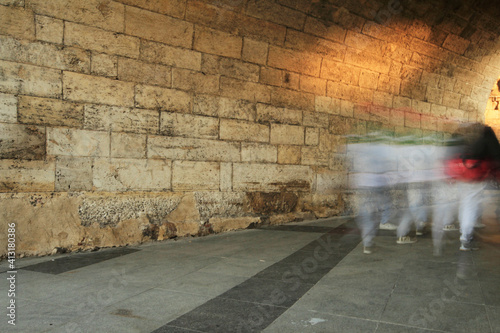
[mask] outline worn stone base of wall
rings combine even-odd
[[[104,247],[134,245],[150,241],[160,241],[177,237],[199,236],[268,224],[279,224],[295,221],[341,215],[347,206],[342,194],[315,195],[284,192],[270,193],[255,192],[251,193],[217,192],[153,193],[154,192],[126,193],[80,192],[76,193],[58,192],[56,193],[36,193],[0,194],[0,218],[4,231],[0,233],[0,256],[4,257],[7,252],[7,232],[9,223],[16,223],[16,256],[38,256],[66,252],[88,250]]]

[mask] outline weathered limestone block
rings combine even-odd
[[[208,117],[189,114],[164,112],[161,112],[161,119],[160,132],[165,135],[170,136],[190,137],[206,139],[217,139],[219,130],[219,119],[212,117]]]
[[[312,183],[313,174],[310,168],[306,166],[290,165],[256,164],[233,163],[233,189],[236,191],[310,191]]]
[[[309,110],[314,110],[315,106],[315,97],[312,93],[300,92],[288,89],[280,88],[276,87],[272,90],[271,99],[271,103],[276,106],[288,107],[289,108]]]
[[[340,135],[332,134],[326,129],[320,129],[320,137],[319,148],[321,151],[334,152],[345,152],[346,146],[346,141],[344,137]]]
[[[243,42],[241,37],[236,36],[223,32],[217,30],[213,30],[202,26],[196,26],[193,49],[205,53],[213,54],[233,58],[240,58]]]
[[[263,42],[254,40],[249,38],[243,38],[243,44],[242,59],[246,61],[262,65],[265,65],[267,61],[268,49],[268,43]]]
[[[226,161],[224,162],[240,161],[240,147],[239,143],[217,141],[213,140],[200,139],[180,138],[160,136],[150,136],[148,139],[148,158],[164,158],[174,160],[187,160],[210,161]]]
[[[155,1],[147,0],[118,0],[116,1],[128,5],[143,8],[151,11],[179,18],[183,18],[186,6],[186,0],[170,0],[166,1],[162,0],[153,0]]]
[[[340,114],[340,100],[334,98],[323,96],[315,96],[315,111],[328,113],[331,114]]]
[[[37,161],[18,160],[0,159],[0,192],[34,192],[39,191],[41,192],[54,190],[55,172],[55,164],[53,160]],[[22,216],[24,221],[25,219],[24,214],[19,211],[17,217]],[[0,199],[0,206],[2,203]]]
[[[87,49],[109,54],[125,56],[135,58],[139,57],[139,51],[140,41],[138,38],[126,35],[114,33],[110,31],[102,30],[98,28],[83,25],[69,22],[65,22],[65,36],[64,41],[65,45],[76,46]]]
[[[125,33],[131,35],[175,46],[178,46],[186,48],[191,48],[194,28],[192,23],[137,8],[126,6]]]
[[[176,112],[181,112],[190,113],[192,105],[191,101],[192,99],[191,95],[183,91],[172,89],[143,85],[138,85],[136,88],[136,106],[145,108],[162,110]]]
[[[300,90],[303,91],[315,94],[317,96],[322,96],[326,95],[326,80],[303,75],[301,75],[300,78]]]
[[[296,208],[299,200],[299,196],[297,194],[288,192],[255,192],[251,193],[247,193],[247,197],[249,201],[249,205],[252,212],[256,214],[268,216],[276,214],[284,214],[293,212]]]
[[[225,140],[243,141],[264,142],[269,142],[269,126],[254,123],[237,120],[221,119],[220,124],[220,139]]]
[[[78,218],[78,206],[81,201],[79,197],[75,196],[47,194],[35,194],[31,193],[29,194],[12,196],[0,195],[0,219],[5,223],[16,223],[16,256],[26,255],[29,256],[50,254],[56,248],[71,248],[79,242],[83,236],[83,231]],[[0,235],[0,253],[4,255],[7,248],[7,233],[3,231]]]
[[[344,41],[346,34],[346,29],[337,24],[333,24],[333,22],[329,22],[326,24],[322,21],[314,17],[308,16],[305,23],[304,32],[312,34],[323,38],[342,43]],[[368,24],[369,22],[365,23]]]
[[[129,81],[140,83],[170,87],[172,79],[172,71],[170,67],[156,64],[151,64],[133,59],[119,57],[118,62],[118,80]]]
[[[315,188],[317,193],[322,194],[333,194],[341,190],[347,189],[348,185],[347,173],[340,171],[334,171],[327,169],[318,169],[316,177],[316,184]]]
[[[347,48],[345,56],[345,63],[356,66],[360,66],[363,68],[371,70],[380,73],[384,74],[388,74],[390,69],[391,64],[391,60],[384,57],[372,56],[366,58],[366,53],[362,50]]]
[[[142,134],[120,133],[115,133],[111,132],[111,157],[116,158],[126,158],[141,159],[146,158],[147,148],[147,136]]]
[[[260,76],[259,82],[266,85],[269,85],[281,87],[282,86],[283,76],[283,71],[281,70],[276,69],[267,67],[261,67]]]
[[[13,36],[17,38],[30,39],[34,39],[35,35],[34,13],[30,10],[25,10],[24,8],[7,6],[0,6],[0,16],[3,20],[0,20],[0,34],[5,35],[9,35]]]
[[[141,40],[140,59],[143,60],[154,63],[158,63],[175,67],[200,71],[201,69],[202,54],[199,52],[167,45],[151,41]]]
[[[165,217],[171,213],[179,204],[183,194],[168,192],[157,192],[120,193],[112,192],[108,193],[102,192],[95,192],[93,193],[88,193],[82,198],[82,202],[78,208],[78,212],[82,226],[90,226],[96,222],[102,228],[107,226],[111,227],[115,226],[121,221],[133,219],[138,219],[144,216],[148,218],[150,223],[161,224]]]
[[[259,66],[245,62],[235,59],[220,57],[207,54],[204,54],[202,60],[202,71],[205,73],[215,74],[219,74],[228,77],[249,81],[258,82],[259,80],[259,73],[260,69]]]
[[[59,44],[63,44],[63,36],[64,24],[62,20],[53,18],[48,16],[36,15],[35,20],[36,18],[36,39],[44,41]]]
[[[18,117],[20,123],[31,124],[55,126],[82,127],[84,118],[83,105],[81,104],[64,101],[57,99],[52,99],[24,96],[19,96]]]
[[[44,97],[49,97],[60,98],[62,89],[61,72],[60,70],[45,68],[35,66],[4,61],[0,61],[0,73],[3,74],[0,81],[0,91],[5,93],[33,95]]]
[[[107,78],[68,72],[63,72],[63,95],[65,100],[94,103],[107,104],[121,106],[134,106],[134,83],[115,80]]]
[[[223,192],[203,191],[201,192],[195,192],[196,203],[201,216],[202,221],[206,222],[213,217],[227,217],[242,216],[251,212],[245,192]]]
[[[105,132],[59,128],[47,128],[47,154],[50,155],[100,157],[98,156],[109,157],[110,153],[110,138],[109,133]]]
[[[311,194],[305,195],[299,199],[301,199],[298,205],[305,211],[309,211],[314,213],[317,218],[324,218],[328,217],[337,216],[345,211],[346,204],[345,199],[339,191],[336,195],[328,194]]]
[[[0,59],[9,61],[27,63],[39,66],[47,67],[64,70],[68,70],[85,73],[90,72],[90,55],[85,51],[77,48],[69,47],[63,48],[62,46],[35,41],[20,40],[5,36],[0,36]]]
[[[211,116],[219,116],[220,100],[219,96],[204,95],[200,94],[194,96],[193,108],[193,113],[202,115]]]
[[[17,123],[17,106],[18,100],[16,96],[11,94],[6,94],[0,93],[0,122],[5,123]]]
[[[87,228],[83,229],[83,235],[80,243],[80,247],[90,249],[97,247],[108,247],[117,246],[136,245],[146,241],[156,239],[157,234],[152,235],[149,231],[151,226],[156,227],[156,225],[151,225],[146,216],[142,216],[136,219],[122,220],[112,227],[108,226],[103,228],[96,223]]]
[[[271,128],[270,139],[271,144],[277,144],[300,145],[304,145],[304,127],[300,126],[289,125],[277,124],[271,124]]]
[[[255,120],[256,109],[255,104],[245,100],[239,100],[224,98],[219,99],[218,117],[239,119],[251,121]]]
[[[102,53],[94,52],[92,53],[91,70],[91,74],[100,76],[113,77],[118,77],[118,56],[110,55]]]
[[[232,163],[223,162],[221,163],[220,164],[220,191],[232,191]]]
[[[84,128],[89,130],[112,131],[143,133],[148,133],[155,134],[158,132],[159,122],[159,112],[155,110],[150,110],[133,108],[109,106],[105,105],[85,105],[84,111],[85,117]]]
[[[271,163],[277,163],[277,147],[272,145],[268,145],[255,143],[242,143],[241,152],[241,158],[243,162]]]
[[[197,204],[195,197],[193,193],[186,193],[181,199],[179,203],[174,210],[165,217],[165,220],[177,224],[177,223],[192,222],[197,222],[199,225],[201,218],[200,213],[198,209]]]
[[[234,218],[213,218],[209,219],[209,223],[212,229],[216,233],[218,233],[233,230],[244,229],[251,225],[260,223],[260,217],[236,217]]]
[[[70,21],[82,23],[92,26],[96,26],[107,30],[111,30],[117,32],[123,32],[124,26],[124,6],[116,2],[112,1],[88,0],[89,1],[71,0],[55,0],[51,1],[39,0],[26,0],[26,8],[31,8],[35,13]]]
[[[220,164],[216,162],[188,161],[174,161],[172,167],[172,189],[175,191],[214,190],[219,190],[220,182]]]
[[[18,124],[14,124],[0,123],[0,158],[5,159],[43,159],[46,154],[46,147],[45,143],[46,139],[46,132],[44,127],[29,126]]]
[[[319,128],[307,127],[306,126],[305,133],[305,145],[312,146],[318,145],[319,143]]]
[[[123,159],[117,159],[99,158],[95,160],[93,170],[93,184],[96,190],[101,191],[127,191],[150,190],[163,191],[171,189],[171,162],[166,160]]]
[[[292,28],[297,29],[302,29],[305,22],[306,16],[305,14],[299,11],[286,7],[274,2],[260,1],[253,1],[248,4],[247,11],[249,15],[269,21]]]
[[[257,116],[257,121],[263,123],[268,123],[266,122],[274,123],[278,123],[294,125],[300,125],[302,122],[302,111],[300,110],[277,107],[270,105],[266,104],[258,103],[256,108]]]
[[[331,59],[343,60],[343,58],[347,48],[344,42],[340,43],[335,42],[323,38],[319,38],[315,36],[297,31],[289,30],[286,37],[285,43],[285,47],[299,51],[312,52],[323,55]],[[322,60],[325,61],[326,59]]]
[[[320,150],[317,146],[309,146],[307,147],[302,147],[301,152],[301,165],[320,166],[324,166],[324,167],[328,166],[329,161],[330,157],[330,152]]]
[[[203,72],[192,71],[187,69],[183,69],[173,68],[172,72],[172,84],[173,88],[190,91],[193,91],[199,93],[214,94],[218,93],[219,89],[219,75],[210,75]]]
[[[55,188],[56,191],[65,191],[69,192],[74,191],[91,191],[93,185],[92,162],[92,158],[87,157],[79,158],[64,156],[60,156],[56,158],[56,165]]]
[[[301,164],[301,147],[299,146],[287,145],[279,145],[278,148],[278,161],[277,159],[278,164]]]
[[[315,112],[310,112],[304,111],[303,116],[303,125],[311,127],[328,128],[329,124],[329,116],[327,113]]]
[[[284,41],[286,33],[286,27],[267,21],[246,15],[240,12],[243,2],[230,0],[219,1],[217,6],[200,1],[189,1],[186,10],[186,19],[190,21],[216,29],[233,33],[237,32],[241,36],[249,37],[275,44],[282,45]],[[224,9],[225,6],[233,8]]]
[[[235,99],[243,99],[255,102],[269,103],[271,100],[271,91],[269,87],[265,85],[252,82],[238,80],[231,78],[221,77],[220,86],[221,96],[227,97]]]
[[[294,51],[271,45],[269,46],[268,65],[275,68],[283,69],[316,77],[319,77],[321,65],[321,58],[322,57],[305,52]]]

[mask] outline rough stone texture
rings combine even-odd
[[[175,160],[224,161],[228,162],[235,161],[240,161],[240,153],[239,144],[228,142],[224,142],[212,140],[184,138],[176,138],[160,136],[153,136],[148,138],[148,158],[163,158]]]
[[[88,73],[90,68],[90,58],[89,53],[78,48],[70,47],[62,47],[57,45],[39,42],[20,40],[4,36],[0,36],[0,59],[4,60],[13,61],[64,70],[68,70],[77,72]]]
[[[174,161],[172,168],[172,190],[177,191],[212,190],[218,190],[220,183],[220,164],[215,162],[185,161]]]
[[[150,223],[158,224],[178,206],[182,198],[182,194],[166,193],[140,193],[134,194],[98,193],[84,195],[78,209],[78,215],[81,221],[78,223],[84,226],[89,226],[95,223],[102,227],[113,227],[121,221],[126,220],[137,219],[143,216],[147,218]]]
[[[139,57],[139,39],[129,36],[115,33],[79,24],[67,23],[65,25],[65,37],[64,41],[65,45],[79,46],[84,49],[88,49],[109,54],[113,54],[135,58]]]
[[[4,61],[0,61],[0,71],[1,75],[0,86],[0,90],[4,93],[33,95],[43,97],[61,98],[62,85],[61,76],[61,72],[58,70],[11,62]]]
[[[63,33],[64,25],[62,20],[56,19],[46,16],[36,15],[36,39],[44,41],[59,44],[63,44]]]
[[[248,205],[248,201],[244,192],[222,192],[204,191],[202,192],[195,192],[195,197],[202,221],[207,221],[212,217],[227,217],[242,216],[251,211]]]
[[[252,192],[255,191],[279,191],[283,190],[294,191],[310,191],[312,180],[312,171],[309,167],[303,166],[284,165],[262,164],[251,164],[235,163],[233,166],[233,188],[237,191],[247,190]]]
[[[224,140],[245,141],[265,142],[269,142],[269,128],[268,126],[247,122],[236,120],[221,119],[220,126],[220,139]]]
[[[160,132],[164,135],[175,137],[190,137],[206,139],[217,139],[219,131],[219,122],[217,118],[178,113],[162,112],[161,115],[161,121]]]
[[[289,213],[295,210],[299,199],[298,195],[294,193],[280,192],[256,192],[248,194],[249,205],[254,213],[265,216],[277,214],[282,214]]]
[[[69,192],[82,191],[91,191],[93,187],[93,174],[92,170],[93,166],[92,159],[87,157],[79,158],[75,158],[68,156],[61,156],[56,159],[56,168],[55,190],[63,192],[65,191]]]
[[[208,221],[213,231],[216,233],[239,229],[244,229],[253,224],[257,224],[260,222],[260,218],[256,217],[240,217],[236,218],[212,218]]]
[[[92,105],[86,104],[84,110],[84,128],[89,130],[110,131],[145,133],[155,134],[158,132],[159,124],[159,112],[155,110],[140,109],[102,105]]]
[[[64,126],[81,128],[83,124],[84,113],[82,104],[63,101],[56,99],[39,98],[27,96],[19,96],[18,117],[20,123],[53,126]]]
[[[190,112],[191,108],[191,99],[190,95],[182,91],[166,88],[142,85],[138,85],[136,88],[136,94],[135,98],[137,107],[155,109],[176,112]]]
[[[122,106],[134,106],[134,84],[130,82],[119,81],[105,78],[68,72],[64,72],[63,77],[63,95],[65,100],[94,103],[98,103]]]
[[[55,177],[55,164],[53,160],[38,161],[18,160],[0,159],[0,192],[9,192],[13,193],[20,192],[40,192],[53,191],[54,189]],[[21,210],[16,213],[22,215],[25,213]],[[19,223],[24,223],[24,217],[23,220]]]
[[[46,156],[45,132],[45,128],[36,126],[28,126],[17,124],[10,124],[0,123],[0,159],[16,159],[23,160],[42,159]]]
[[[81,156],[96,157],[100,156],[105,157],[109,157],[110,153],[110,138],[109,133],[83,130],[77,130],[61,128],[49,128],[47,134],[47,154],[50,155],[75,156]]]
[[[158,190],[167,191],[171,189],[171,162],[163,160],[129,159],[116,159],[100,158],[95,160],[93,167],[93,182],[94,188],[98,191],[119,191]]]
[[[16,96],[11,94],[0,94],[0,122],[5,123],[17,123],[17,106],[18,100]]]
[[[193,25],[187,22],[177,19],[132,7],[126,7],[125,28],[125,33],[128,34],[150,40],[161,42],[166,44],[188,48],[191,46],[193,33]]]
[[[127,244],[192,235],[203,235],[228,228],[234,220],[238,226],[263,223],[284,223],[302,218],[337,216],[353,210],[346,174],[351,162],[346,156],[345,136],[383,129],[399,135],[410,133],[423,136],[448,137],[461,122],[485,120],[484,109],[493,107],[500,62],[498,43],[500,32],[494,23],[500,12],[493,2],[456,1],[452,6],[438,6],[431,0],[406,5],[386,21],[370,12],[379,6],[359,0],[331,1],[261,0],[257,1],[157,0],[0,0],[0,102],[0,158],[2,203],[11,216],[28,216],[18,221],[21,232],[29,232],[32,223],[41,236],[27,235],[20,251],[27,254],[46,254],[61,246],[70,250]],[[250,205],[249,194],[266,193],[298,197],[294,210],[259,213]],[[244,219],[259,215],[260,221]]]

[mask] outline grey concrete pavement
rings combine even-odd
[[[0,262],[0,332],[240,332],[374,332],[378,333],[393,332],[500,332],[500,247],[498,221],[490,219],[478,233],[481,249],[474,252],[459,252],[458,232],[446,232],[446,244],[442,257],[432,256],[432,239],[426,234],[415,244],[397,245],[394,231],[378,231],[376,251],[370,255],[364,255],[355,223],[352,218],[333,218],[264,228],[238,231],[198,238],[172,240],[122,248],[103,249],[95,252],[66,254],[49,257],[16,259],[16,273],[12,274],[6,261]],[[15,300],[15,326],[9,323],[10,301]],[[8,295],[13,284],[16,296]],[[14,284],[7,278],[15,275]]]

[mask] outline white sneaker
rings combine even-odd
[[[373,252],[373,251],[372,247],[363,247],[363,253],[366,254],[372,254]]]
[[[397,240],[397,244],[411,244],[417,242],[417,240],[416,238],[412,238],[409,236],[402,236],[404,237],[399,237]]]
[[[385,224],[380,224],[379,227],[380,230],[396,230],[397,228],[397,226],[391,223],[383,223]]]

